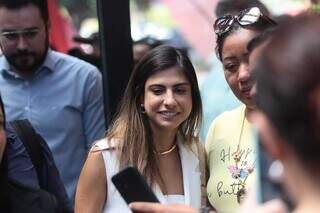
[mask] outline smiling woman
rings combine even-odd
[[[192,110],[192,106],[191,87],[189,82],[185,75],[181,72],[179,67],[172,67],[155,74],[149,78],[146,82],[144,98],[144,107],[147,115],[150,122],[150,125],[154,132],[158,132],[160,130],[169,131],[175,134],[177,129],[182,122],[188,117]],[[157,146],[161,144],[156,144]],[[160,147],[157,149],[161,149]]]
[[[113,121],[106,138],[97,142],[90,152],[80,177],[76,197],[76,212],[132,212],[111,183],[111,176],[130,164],[137,167],[147,180],[158,198],[163,203],[181,203],[190,205],[197,208],[205,204],[206,196],[204,188],[205,182],[204,151],[199,141],[198,134],[202,116],[201,100],[195,71],[188,57],[180,50],[167,46],[159,46],[144,56],[136,66],[131,76],[117,115]]]

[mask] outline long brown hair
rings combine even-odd
[[[187,55],[182,51],[173,47],[167,46],[159,46],[151,51],[141,59],[134,69],[120,104],[119,110],[108,131],[107,139],[119,139],[119,155],[120,169],[130,165],[137,167],[140,172],[149,180],[151,184],[156,181],[155,177],[161,177],[159,171],[155,155],[153,152],[153,146],[152,131],[147,116],[141,112],[141,98],[144,94],[145,84],[148,78],[156,73],[172,67],[178,67],[183,72],[190,83],[192,96],[192,110],[189,116],[180,126],[178,131],[184,139],[184,143],[190,144],[198,140],[198,134],[202,119],[202,104],[196,76],[194,68]]]

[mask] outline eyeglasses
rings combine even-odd
[[[41,32],[43,28],[33,28],[35,29],[17,30],[11,31],[7,31],[0,33],[1,42],[2,42],[6,44],[16,44],[18,41],[20,37],[20,36],[24,38],[28,41],[31,41],[36,38],[37,35]]]
[[[266,21],[270,24],[275,26],[276,24],[277,23],[270,18],[262,13],[258,7],[253,7],[242,11],[236,16],[228,15],[223,16],[217,19],[214,24],[214,32],[219,36],[229,31],[231,27],[235,22],[235,21],[239,23],[239,25],[243,27],[251,25],[257,23],[260,19],[261,18]]]

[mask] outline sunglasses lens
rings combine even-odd
[[[249,25],[257,22],[259,19],[261,15],[259,8],[255,7],[253,7],[248,10],[244,11],[239,15],[238,20],[239,24],[243,26]]]
[[[214,32],[219,36],[223,34],[229,30],[236,20],[236,22],[240,24],[238,25],[245,26],[246,26],[254,24],[258,22],[261,17],[261,20],[267,21],[269,24],[276,25],[276,23],[271,19],[267,16],[263,15],[258,7],[254,7],[241,11],[238,16],[227,15],[219,18],[215,21],[214,28]]]
[[[227,31],[232,24],[233,22],[233,17],[229,15],[228,16],[224,16],[220,18],[219,18],[215,21],[214,28],[215,33],[219,35]]]

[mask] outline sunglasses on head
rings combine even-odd
[[[243,10],[239,14],[235,16],[231,15],[226,15],[219,18],[215,21],[214,26],[214,32],[219,36],[229,31],[232,25],[236,22],[242,27],[249,26],[256,23],[261,19],[263,19],[273,25],[277,25],[275,24],[277,23],[270,18],[262,13],[258,7],[254,7]]]

